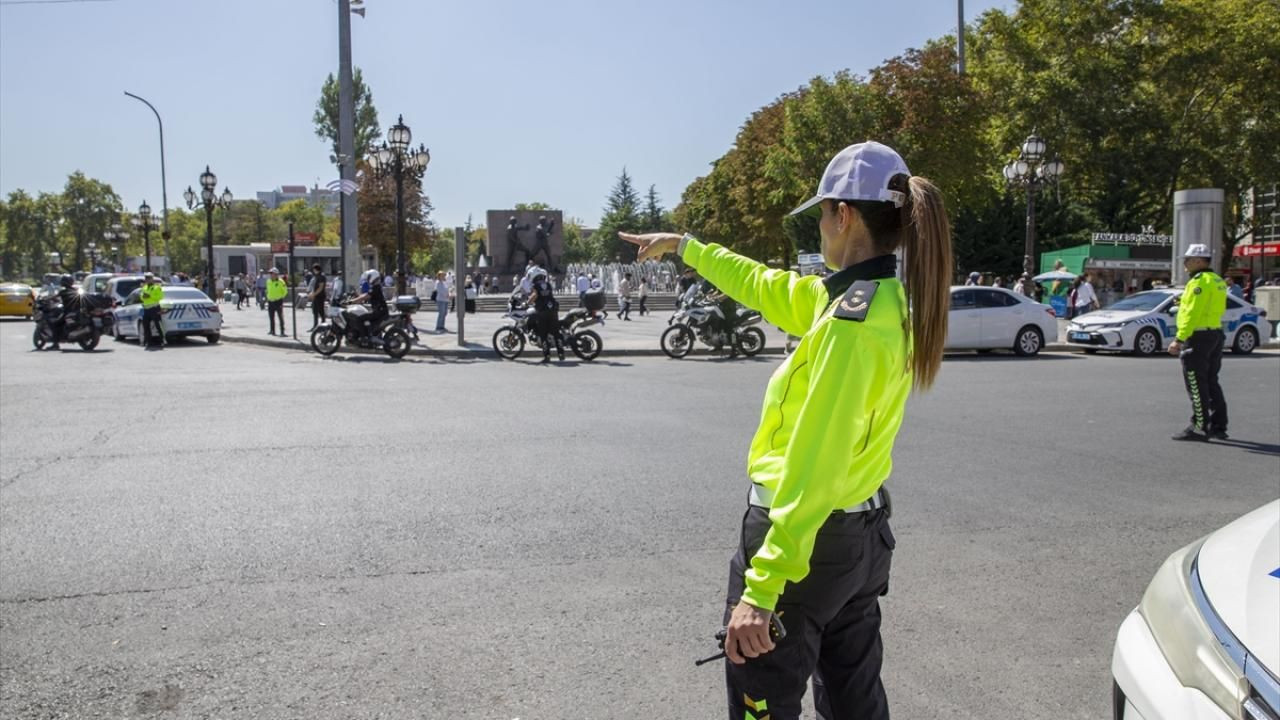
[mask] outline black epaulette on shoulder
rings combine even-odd
[[[852,284],[839,302],[833,316],[840,319],[862,322],[866,319],[872,300],[878,288],[878,282],[863,280]]]

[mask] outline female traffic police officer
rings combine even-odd
[[[622,235],[639,246],[641,261],[674,251],[729,296],[761,312],[767,321],[803,339],[774,374],[766,390],[762,416],[748,454],[750,492],[737,555],[731,560],[725,645],[730,717],[736,720],[797,718],[808,677],[814,678],[816,708],[822,718],[888,718],[887,700],[880,678],[881,655],[879,597],[887,592],[893,537],[888,524],[889,500],[883,485],[891,473],[891,452],[910,389],[928,389],[939,371],[946,330],[952,257],[949,223],[938,188],[924,178],[912,177],[898,153],[879,143],[867,142],[845,148],[828,165],[815,196],[792,213],[817,215],[825,262],[835,273],[824,279],[769,268],[717,245],[671,234]],[[905,284],[896,279],[896,248],[905,250]],[[784,634],[770,633],[776,619],[786,629]]]

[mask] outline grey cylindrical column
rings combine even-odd
[[[1224,190],[1214,188],[1181,190],[1174,193],[1173,211],[1172,283],[1176,286],[1186,284],[1187,274],[1183,267],[1182,259],[1188,247],[1193,244],[1207,244],[1213,252],[1212,268],[1219,272],[1222,249]]]

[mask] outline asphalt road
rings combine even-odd
[[[714,651],[727,569],[745,499],[744,458],[766,380],[780,359],[725,360],[604,359],[588,366],[415,358],[395,364],[375,355],[327,360],[302,352],[190,342],[157,353],[107,341],[99,352],[31,353],[28,323],[0,321],[0,716],[7,718],[723,718],[722,671],[691,662]],[[1222,371],[1233,417],[1231,444],[1186,445],[1167,440],[1189,413],[1174,360],[1049,354],[1030,360],[999,356],[949,358],[935,391],[913,400],[896,450],[894,526],[898,539],[891,593],[885,600],[886,681],[895,718],[1097,718],[1109,716],[1109,661],[1115,631],[1166,554],[1280,494],[1280,355],[1229,356]]]

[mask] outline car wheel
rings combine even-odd
[[[1138,333],[1134,341],[1134,352],[1139,355],[1144,356],[1150,356],[1161,350],[1161,339],[1157,332],[1153,329],[1149,328],[1145,328]]]
[[[1232,349],[1234,353],[1243,354],[1250,354],[1258,345],[1258,333],[1250,326],[1244,326],[1236,334]]]
[[[220,333],[215,332],[205,336],[209,344],[217,344],[220,340]]]
[[[1032,326],[1026,326],[1019,331],[1013,349],[1018,356],[1028,357],[1037,355],[1043,347],[1044,343],[1042,332],[1038,327]]]

